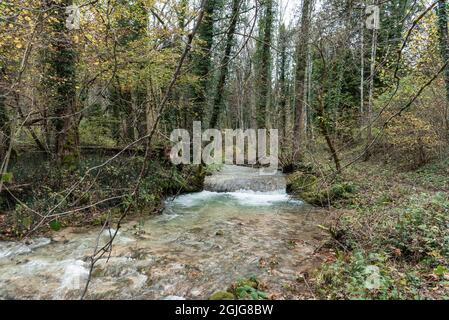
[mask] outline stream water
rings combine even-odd
[[[206,299],[214,292],[224,290],[237,279],[255,276],[265,285],[266,291],[279,299],[310,298],[306,284],[300,280],[301,273],[307,272],[321,261],[320,256],[313,253],[324,238],[317,225],[322,224],[326,214],[315,210],[297,200],[293,200],[286,194],[284,177],[280,175],[269,177],[260,177],[255,169],[233,167],[225,167],[222,172],[207,178],[205,192],[183,195],[173,200],[167,200],[165,214],[127,223],[119,231],[109,261],[101,260],[94,270],[87,297],[93,299]],[[88,258],[92,253],[99,230],[69,228],[53,234],[51,238],[39,238],[22,242],[0,242],[0,299],[79,299],[88,275]],[[107,242],[110,232],[104,231],[100,241]]]

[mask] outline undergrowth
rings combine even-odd
[[[449,299],[449,182],[447,176],[448,160],[441,163],[431,164],[412,172],[399,171],[392,167],[381,166],[371,163],[363,163],[352,166],[343,178],[355,185],[349,196],[334,199],[332,212],[336,217],[332,225],[327,226],[333,240],[327,244],[327,262],[313,275],[313,284],[318,297],[326,299]]]
[[[119,217],[127,206],[132,204],[135,211],[158,212],[161,208],[165,196],[200,190],[202,186],[202,178],[204,173],[195,166],[175,167],[163,161],[154,159],[148,164],[149,172],[148,176],[142,180],[136,197],[131,197],[140,173],[143,162],[143,157],[119,157],[107,163],[108,156],[85,156],[75,170],[69,171],[57,170],[50,161],[44,158],[29,155],[21,157],[21,161],[13,164],[11,185],[23,186],[18,192],[4,193],[0,196],[0,237],[7,238],[19,238],[31,232],[44,232],[49,229],[58,230],[65,226],[90,225],[102,224],[105,219]]]

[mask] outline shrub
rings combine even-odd
[[[401,167],[412,170],[418,168],[427,163],[435,157],[443,143],[431,124],[425,120],[417,117],[411,113],[405,113],[400,117],[396,117],[391,120],[384,132],[383,137],[377,146],[379,149],[377,153],[381,155],[387,161],[392,161],[396,163]],[[391,117],[390,112],[384,115],[385,120]]]

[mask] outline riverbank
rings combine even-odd
[[[156,214],[160,213],[164,207],[163,203],[166,197],[201,190],[205,172],[199,171],[197,166],[173,166],[164,159],[154,158],[149,162],[149,175],[141,181],[136,197],[130,198],[139,177],[143,161],[143,157],[129,157],[124,155],[114,158],[108,155],[97,155],[87,154],[83,156],[78,166],[70,170],[56,170],[51,161],[39,154],[28,153],[21,155],[20,159],[11,165],[11,179],[0,196],[0,240],[15,240],[27,237],[45,236],[68,227],[101,226],[108,220],[112,224],[118,220],[127,206],[132,202],[133,206],[132,215],[136,216]]]
[[[313,276],[314,291],[318,297],[328,299],[449,299],[449,160],[443,160],[425,166],[415,171],[404,171],[391,166],[367,162],[358,163],[348,168],[336,183],[338,185],[347,184],[351,186],[350,192],[343,192],[340,197],[334,197],[331,202],[333,222],[327,226],[332,239],[326,246],[336,253],[328,254],[327,261]]]

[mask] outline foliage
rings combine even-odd
[[[431,123],[408,112],[399,117],[393,118],[385,130],[377,152],[384,157],[385,160],[393,162],[407,169],[416,169],[427,163],[438,155],[439,149],[444,145],[435,131]],[[391,113],[385,113],[384,118],[388,120],[391,116]]]
[[[219,291],[210,296],[209,300],[234,300],[235,298],[233,294],[229,292],[221,291]]]
[[[399,218],[396,224],[392,230],[385,230],[384,236],[386,239],[381,243],[388,247],[395,248],[402,258],[416,262],[424,261],[425,263],[435,267],[441,264],[447,263],[449,256],[449,235],[448,231],[449,223],[449,196],[444,193],[436,193],[435,195],[429,196],[424,194],[416,197],[411,198],[411,202],[410,206],[404,209],[400,209]]]
[[[316,276],[316,283],[318,287],[318,292],[321,297],[328,299],[378,299],[382,300],[391,299],[408,299],[406,298],[420,299],[424,298],[420,292],[421,287],[423,284],[416,270],[409,270],[403,273],[398,271],[391,265],[387,263],[388,259],[385,255],[377,253],[372,253],[368,254],[361,251],[356,251],[346,255],[342,253],[338,254],[335,262],[324,266]],[[374,280],[370,283],[370,278],[373,274],[371,270],[375,270],[374,275]]]
[[[327,206],[338,201],[350,198],[355,191],[354,187],[352,183],[343,181],[339,178],[338,178],[328,184],[324,179],[319,179],[314,173],[301,171],[297,171],[288,176],[288,183],[287,187],[289,192],[310,204],[318,206]]]
[[[321,297],[332,299],[408,299],[449,298],[448,272],[449,250],[449,207],[448,184],[441,185],[442,191],[434,191],[424,188],[420,193],[415,191],[426,185],[446,169],[444,165],[430,165],[415,173],[403,172],[395,175],[394,168],[387,169],[371,165],[365,164],[355,166],[348,175],[357,185],[359,192],[355,194],[350,205],[343,205],[346,210],[353,209],[339,216],[329,229],[334,239],[329,244],[335,253],[314,275],[315,288]],[[377,284],[374,289],[368,282],[369,276],[366,271],[374,267],[378,270]],[[390,184],[390,188],[386,188],[384,184]],[[368,178],[373,176],[376,171],[376,178]]]
[[[158,160],[154,160],[149,164],[153,174],[142,180],[137,199],[126,196],[132,189],[139,175],[143,159],[138,157],[130,158],[123,156],[106,165],[102,166],[107,158],[99,156],[91,156],[83,158],[76,171],[57,170],[51,165],[51,161],[42,159],[30,161],[26,156],[12,166],[12,170],[15,177],[15,182],[19,184],[30,184],[29,188],[15,195],[21,197],[21,204],[13,199],[3,199],[1,209],[11,211],[7,218],[7,225],[2,227],[0,236],[8,237],[12,236],[19,237],[31,230],[38,225],[48,225],[52,230],[56,231],[66,226],[93,223],[105,213],[112,212],[114,217],[120,216],[120,210],[116,210],[132,203],[137,210],[145,208],[145,212],[158,212],[166,196],[173,195],[184,192],[191,192],[200,190],[202,181],[197,175],[197,168],[188,166],[178,168],[170,166]],[[55,214],[61,214],[60,218],[42,222],[42,216],[51,211]],[[71,215],[62,214],[72,208],[78,208],[77,212]],[[87,168],[100,167],[88,173]],[[35,170],[36,165],[40,166],[40,170]],[[110,201],[101,201],[108,198]]]
[[[220,291],[213,294],[208,300],[232,300],[236,299],[241,300],[264,300],[268,299],[268,295],[262,291],[262,286],[256,277],[251,277],[243,280],[243,278],[232,284],[227,291]]]

